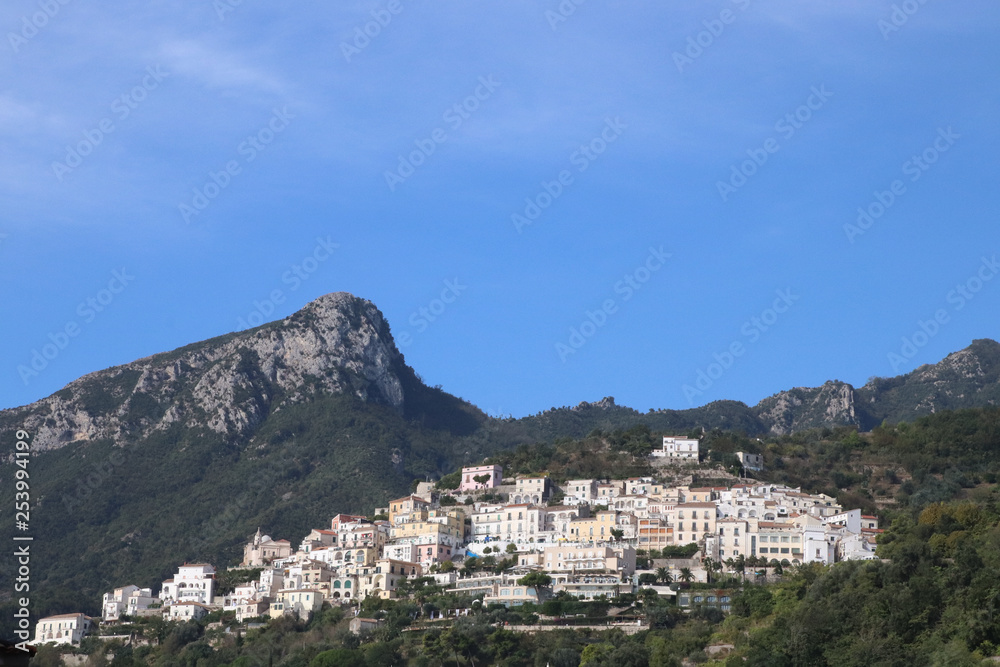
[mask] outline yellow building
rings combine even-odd
[[[391,524],[397,524],[397,517],[401,517],[409,514],[415,510],[429,508],[430,504],[427,500],[413,495],[391,501],[389,505],[389,520]]]
[[[605,541],[613,539],[611,529],[619,529],[619,511],[600,511],[593,517],[571,519],[570,525],[570,538],[579,541]]]

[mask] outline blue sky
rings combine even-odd
[[[523,415],[609,395],[637,409],[690,407],[725,397],[753,403],[780,390],[838,379],[856,384],[935,362],[977,338],[1000,336],[998,205],[1000,9],[994,2],[817,0],[802,6],[746,0],[687,3],[679,8],[652,2],[303,2],[279,7],[252,0],[97,4],[74,0],[13,0],[0,8],[0,271],[3,357],[0,408],[26,404],[50,394],[81,375],[291,313],[321,294],[345,290],[373,301],[386,315],[410,365],[424,378],[494,414]]]

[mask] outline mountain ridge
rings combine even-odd
[[[46,398],[26,406],[0,411],[0,438],[24,428],[33,436],[31,526],[40,547],[33,557],[33,597],[39,610],[58,613],[88,608],[94,595],[129,581],[163,581],[182,560],[231,563],[257,526],[280,526],[286,536],[303,535],[338,512],[365,513],[409,491],[415,479],[434,478],[506,450],[644,425],[653,432],[691,433],[717,429],[760,435],[848,424],[867,429],[885,419],[898,421],[940,410],[1000,403],[1000,344],[986,339],[904,376],[874,379],[859,389],[835,380],[816,388],[795,388],[774,394],[752,408],[737,401],[716,401],[693,409],[641,412],[616,404],[612,397],[515,419],[491,418],[470,402],[425,385],[395,345],[388,322],[372,302],[341,292],[321,297],[285,319],[203,341],[83,376]],[[0,561],[0,576],[13,578],[9,560]],[[12,479],[10,459],[0,461],[0,474]],[[10,592],[0,590],[0,608],[9,601]],[[0,530],[9,539],[12,526]]]
[[[410,388],[410,408],[427,389],[396,347],[387,320],[373,303],[342,291],[321,296],[288,317],[239,332],[230,333],[84,375],[53,394],[28,405],[0,411],[0,433],[22,427],[33,433],[35,451],[46,451],[70,444],[109,438],[116,444],[143,438],[178,421],[189,427],[202,426],[234,439],[249,438],[273,410],[318,394],[349,392],[360,398],[390,405],[401,414],[407,413],[406,387]],[[776,392],[752,406],[736,400],[720,400],[684,410],[658,409],[643,413],[615,403],[614,398],[551,409],[514,420],[524,428],[491,427],[498,432],[515,432],[508,446],[546,436],[551,422],[576,423],[575,434],[589,423],[609,423],[601,413],[586,413],[590,408],[618,414],[610,423],[648,421],[668,429],[723,428],[753,433],[782,435],[809,428],[853,425],[866,432],[883,421],[905,421],[940,410],[1000,404],[1000,342],[979,338],[963,349],[898,377],[873,377],[861,387],[833,379],[817,387],[795,387]],[[462,428],[465,435],[489,422],[510,422],[488,416],[470,403],[452,396],[451,400],[466,404],[473,421]]]

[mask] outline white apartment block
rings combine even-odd
[[[160,598],[165,602],[196,602],[207,605],[213,602],[214,581],[215,569],[211,564],[183,564],[173,579],[169,579],[163,582]]]
[[[574,506],[562,505],[541,508],[542,512],[544,531],[550,534],[549,539],[569,538],[571,522],[574,518],[591,516],[589,506]]]
[[[647,496],[654,490],[652,488],[660,486],[650,477],[643,477],[641,478],[631,478],[625,481],[625,485],[624,494],[630,496]]]
[[[170,604],[167,609],[167,619],[174,621],[186,621],[199,619],[207,615],[212,610],[209,606],[198,602],[190,601],[184,602],[174,602]]]
[[[699,451],[700,439],[685,438],[674,436],[663,436],[662,450],[654,450],[653,456],[676,460],[697,462],[699,459]]]
[[[564,496],[563,502],[568,505],[589,504],[593,503],[597,497],[597,481],[593,479],[568,480],[561,488],[563,492]]]
[[[493,512],[479,512],[472,515],[472,539],[476,541],[485,541],[486,537],[509,542],[524,542],[533,541],[545,531],[545,517],[547,513],[547,508],[534,506],[529,504],[516,504],[503,506]]]
[[[630,546],[611,547],[607,546],[586,546],[570,544],[566,545],[546,547],[543,552],[542,567],[546,572],[554,573],[577,572],[595,572],[600,571],[618,573],[628,576],[635,572],[635,550]]]
[[[103,594],[102,605],[102,616],[104,621],[117,621],[122,615],[135,616],[141,610],[149,609],[150,605],[160,601],[152,593],[150,588],[140,588],[134,585],[129,585],[124,587],[118,588],[111,592]]]
[[[34,644],[39,645],[47,643],[65,643],[78,645],[86,634],[87,635],[94,625],[92,619],[81,613],[73,613],[53,616],[40,619],[36,624]]]
[[[680,545],[702,542],[706,535],[712,535],[716,534],[717,510],[715,503],[710,502],[679,503],[669,510],[666,515],[668,523],[674,527],[674,534],[675,544]]]

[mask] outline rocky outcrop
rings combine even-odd
[[[776,394],[760,402],[755,408],[756,413],[761,422],[768,426],[771,433],[782,435],[804,429],[835,425],[859,425],[855,407],[854,389],[851,385],[838,381],[829,381],[818,388],[796,388]]]
[[[23,427],[33,434],[35,450],[51,449],[82,441],[109,439],[118,443],[179,423],[191,428],[205,427],[228,437],[241,438],[252,434],[272,410],[277,410],[285,403],[303,400],[315,392],[351,393],[363,400],[384,403],[402,412],[405,396],[400,373],[405,367],[382,314],[372,303],[345,293],[334,293],[315,300],[289,318],[84,376],[51,396],[31,405],[0,412],[0,431]]]

